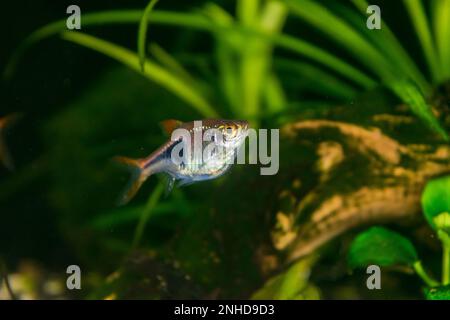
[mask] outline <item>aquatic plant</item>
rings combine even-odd
[[[150,1],[145,9],[82,13],[83,32],[66,30],[66,20],[56,21],[38,29],[25,39],[12,58],[4,74],[9,78],[30,46],[55,34],[64,40],[89,48],[121,63],[144,78],[163,88],[183,102],[175,107],[177,100],[170,100],[159,92],[157,94],[147,92],[153,87],[120,69],[99,79],[98,83],[45,126],[45,135],[51,137],[48,151],[50,160],[44,170],[51,171],[55,184],[50,193],[51,205],[59,209],[68,235],[75,233],[73,230],[89,230],[102,240],[71,241],[82,259],[96,261],[101,250],[128,257],[105,287],[97,288],[92,296],[103,297],[112,292],[116,297],[182,297],[193,285],[182,279],[189,273],[204,288],[195,297],[204,297],[222,284],[221,296],[280,298],[316,298],[321,295],[316,285],[310,283],[311,269],[318,259],[304,257],[338,236],[361,225],[405,219],[416,214],[422,188],[430,178],[449,172],[446,103],[438,104],[436,90],[450,79],[450,1],[430,1],[430,19],[423,1],[407,0],[404,3],[415,31],[411,34],[418,39],[421,53],[413,54],[406,49],[402,33],[390,28],[384,20],[381,30],[367,30],[366,0],[356,0],[347,3],[309,0],[238,0],[234,12],[211,1],[191,13],[158,10],[159,2]],[[160,135],[141,120],[171,117],[187,106],[186,117],[248,118],[254,126],[282,126],[283,154],[286,155],[280,175],[270,180],[256,179],[250,169],[239,171],[240,177],[230,176],[226,182],[219,181],[220,194],[209,199],[194,191],[188,198],[182,189],[168,199],[161,200],[163,184],[155,183],[147,199],[131,207],[117,209],[104,204],[113,202],[115,195],[97,191],[111,182],[106,177],[114,174],[104,166],[107,157],[123,152],[125,148],[111,141],[111,131],[118,135],[118,127],[145,128],[148,136],[142,137],[142,131],[126,140],[126,148],[138,150],[143,143],[158,146]],[[173,53],[152,42],[156,26],[168,26],[175,30],[190,29],[195,35],[213,41],[203,55],[194,50]],[[84,32],[109,25],[136,25],[137,46],[128,48]],[[5,198],[33,179],[26,168],[1,185],[0,197]],[[158,273],[171,290],[156,292],[148,288],[137,294],[128,288],[134,285],[140,289],[140,278],[155,280],[154,274]],[[139,102],[130,97],[147,94],[145,101],[158,101],[158,105],[145,106],[133,114],[120,105],[139,106]],[[126,229],[125,235],[112,234],[110,230],[136,223],[132,244],[122,239],[129,239],[130,230]],[[311,39],[285,23],[306,27],[320,36]],[[235,201],[236,190],[246,185],[245,201]],[[176,239],[163,245],[153,239],[176,234]],[[80,129],[78,123],[95,115],[95,121]],[[189,220],[189,228],[180,232],[180,225]],[[117,267],[117,260],[99,259]],[[73,171],[68,172],[65,163],[73,162]],[[162,236],[145,233],[161,229]],[[139,255],[139,249],[153,249]],[[255,293],[253,289],[268,281]],[[167,261],[177,260],[177,267]]]
[[[220,86],[219,96],[224,96],[227,114],[256,121],[262,117],[287,110],[289,105],[272,65],[277,65],[279,56],[272,53],[275,46],[295,53],[315,62],[319,67],[305,65],[294,60],[281,59],[280,64],[318,84],[316,89],[327,95],[334,92],[337,97],[353,98],[357,88],[369,89],[381,82],[410,107],[413,112],[427,125],[447,140],[448,135],[435,117],[426,101],[430,96],[432,87],[450,78],[450,69],[448,65],[450,58],[449,41],[450,27],[447,22],[450,11],[448,1],[432,1],[432,26],[426,15],[424,6],[420,0],[404,1],[424,53],[431,76],[427,77],[422,73],[384,20],[382,30],[371,31],[366,28],[364,13],[369,4],[364,0],[353,0],[354,9],[336,2],[326,5],[316,1],[304,0],[269,1],[251,0],[237,1],[236,18],[214,3],[207,3],[202,10],[191,13],[168,12],[152,10],[155,2],[151,1],[144,12],[137,10],[124,10],[83,14],[83,28],[100,25],[139,23],[138,54],[105,40],[77,32],[65,30],[65,21],[54,22],[37,30],[26,39],[13,58],[5,73],[10,75],[21,54],[32,44],[54,34],[58,34],[64,39],[95,50],[119,61],[169,90],[187,102],[203,116],[218,116],[218,102],[212,94],[214,87],[200,90],[195,81],[188,83],[182,80],[187,73],[176,60],[158,50],[154,52],[159,63],[151,59],[144,60],[147,21],[152,24],[163,24],[189,28],[212,34],[215,40],[215,56]],[[359,69],[352,66],[342,58],[296,36],[285,34],[282,30],[287,17],[302,19],[350,54],[364,66]],[[330,79],[338,86],[330,92]]]
[[[425,188],[422,198],[422,204],[425,217],[429,224],[435,231],[442,244],[442,280],[439,282],[430,277],[424,269],[422,265],[422,261],[418,258],[418,254],[411,241],[398,233],[381,227],[373,227],[363,232],[356,237],[349,250],[348,261],[351,268],[366,268],[371,264],[375,264],[382,267],[399,266],[406,266],[414,269],[417,275],[422,278],[424,282],[428,287],[425,291],[426,297],[430,299],[450,299],[450,213],[450,176],[435,179],[430,181]]]

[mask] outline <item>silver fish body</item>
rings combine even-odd
[[[247,135],[248,125],[247,121],[207,119],[209,120],[202,120],[199,127],[198,122],[180,123],[177,126],[171,125],[177,129],[184,129],[189,139],[183,139],[179,138],[167,142],[146,158],[135,160],[127,158],[119,158],[120,161],[138,169],[133,181],[129,189],[122,198],[121,203],[125,203],[131,199],[137,191],[142,183],[150,176],[157,173],[166,173],[169,177],[167,192],[171,190],[176,180],[179,181],[178,185],[188,185],[195,182],[214,179],[226,173],[230,168],[236,156],[236,151],[244,142]],[[205,132],[209,133],[208,140],[201,139],[200,145],[196,139],[196,134],[201,134],[201,138]],[[177,153],[183,161],[175,161]],[[180,154],[179,150],[183,150]]]

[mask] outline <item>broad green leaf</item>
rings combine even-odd
[[[448,286],[443,286],[425,289],[425,295],[428,300],[450,300],[450,285],[446,285]]]
[[[371,264],[376,264],[380,266],[403,265],[413,265],[418,259],[417,253],[411,242],[406,238],[397,233],[381,227],[373,227],[358,235],[352,243],[348,255],[348,262],[351,269],[360,267],[364,268]]]
[[[426,219],[431,226],[435,229],[437,229],[435,218],[442,214],[450,213],[450,176],[446,176],[440,178],[434,179],[428,182],[425,187],[424,191],[421,198],[423,211]]]
[[[142,71],[144,71],[145,62],[146,48],[146,41],[148,25],[148,17],[153,8],[157,2],[159,0],[151,0],[145,9],[143,14],[139,25],[138,36],[138,42],[137,40],[138,50],[139,60],[140,66]]]
[[[172,74],[162,67],[146,59],[145,66],[145,70],[142,74],[147,78],[157,83],[173,93],[185,101],[205,117],[218,117],[217,113],[197,91],[182,79]],[[134,70],[140,73],[139,60],[136,54],[125,48],[95,37],[82,33],[69,31],[71,32],[62,32],[62,38],[86,47],[106,55],[120,62]]]

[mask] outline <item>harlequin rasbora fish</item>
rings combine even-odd
[[[247,135],[248,127],[248,122],[241,120],[229,120],[207,119],[185,123],[175,120],[168,120],[163,122],[162,126],[169,135],[176,129],[183,129],[190,138],[190,146],[186,144],[188,140],[180,137],[168,141],[147,157],[139,159],[133,159],[125,157],[115,157],[116,161],[127,165],[133,169],[133,174],[129,186],[119,202],[121,204],[127,203],[137,192],[148,177],[156,173],[167,173],[169,180],[167,191],[170,191],[174,184],[175,180],[179,180],[179,186],[216,178],[222,175],[230,168],[236,154],[236,150],[243,144]],[[202,133],[211,132],[209,140],[201,139],[201,150],[210,145],[219,147],[214,149],[209,157],[203,161],[195,161],[194,141],[198,132]],[[190,156],[185,158],[185,161],[177,162],[172,159],[174,148],[181,149],[190,147]]]

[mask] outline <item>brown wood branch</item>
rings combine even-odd
[[[405,147],[401,145],[395,140],[385,135],[377,128],[366,129],[356,125],[342,122],[327,120],[308,120],[287,125],[282,129],[282,133],[289,137],[297,136],[299,131],[304,130],[313,130],[317,131],[326,128],[333,128],[338,130],[349,139],[353,140],[362,152],[372,151],[373,152],[386,161],[392,163],[398,163],[401,157],[401,153],[406,151]]]
[[[288,263],[312,252],[330,240],[351,229],[365,225],[408,219],[418,215],[421,211],[420,199],[422,191],[427,181],[432,177],[450,173],[450,145],[404,145],[384,134],[378,129],[367,129],[351,124],[327,120],[308,120],[287,125],[282,130],[286,137],[293,139],[302,139],[301,131],[313,131],[323,137],[329,137],[332,143],[320,140],[316,147],[320,179],[317,186],[298,202],[296,211],[291,214],[294,218],[306,215],[300,224],[286,230],[291,236],[290,241],[278,249],[287,249]],[[355,154],[362,159],[365,175],[356,177],[345,175],[345,170],[352,170],[352,166],[345,166],[345,162],[354,160]],[[341,184],[345,184],[351,188],[344,192],[335,186],[336,178],[342,178]],[[348,161],[345,154],[339,155],[340,145],[347,145],[346,150],[353,155]],[[327,129],[337,129],[337,134],[324,134]]]

